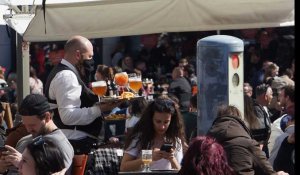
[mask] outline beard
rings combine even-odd
[[[40,129],[40,130],[36,132],[32,131],[34,132],[31,132],[33,138],[35,138],[40,135],[43,135],[47,134],[47,130],[45,125],[43,125]]]

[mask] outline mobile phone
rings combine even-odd
[[[4,146],[0,146],[0,152],[7,151],[7,148]]]
[[[162,151],[170,152],[173,146],[174,145],[166,143],[162,145],[160,149]]]

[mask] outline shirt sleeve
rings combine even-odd
[[[95,120],[95,119],[101,115],[101,111],[98,106],[94,106],[86,108],[80,108],[81,104],[80,96],[81,96],[82,87],[79,83],[76,76],[72,71],[68,70],[63,70],[55,76],[50,84],[49,91],[49,97],[57,101],[58,110],[62,121],[65,125],[85,125],[89,124]]]

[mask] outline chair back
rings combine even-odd
[[[80,154],[82,155],[74,155],[72,169],[72,175],[84,175],[85,170],[88,157],[88,155],[84,154]]]
[[[85,173],[85,175],[92,175],[96,174],[107,175],[117,175],[120,170],[120,163],[123,155],[123,151],[122,149],[110,148],[99,148],[89,154],[89,156]]]

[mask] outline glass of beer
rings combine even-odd
[[[105,95],[107,90],[107,86],[106,81],[95,81],[97,82],[92,82],[91,87],[92,85],[92,90],[97,96],[98,94],[99,100],[100,102],[100,98]]]
[[[142,159],[144,166],[143,172],[150,172],[150,164],[152,161],[152,150],[142,150]]]
[[[123,92],[125,87],[127,87],[128,83],[128,74],[125,72],[119,72],[121,73],[116,73],[114,76],[114,80],[115,84],[119,86],[118,88],[119,94],[120,96]]]
[[[142,89],[142,78],[140,74],[132,73],[133,74],[128,74],[129,80],[129,85],[130,89],[132,89],[135,93],[136,95],[141,87]]]
[[[114,80],[117,85],[122,86],[126,86],[128,82],[128,74],[125,72],[119,72],[121,73],[116,73],[114,77]]]

